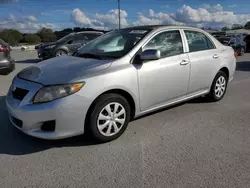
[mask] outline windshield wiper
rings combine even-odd
[[[107,55],[98,55],[89,53],[85,53],[81,54],[75,53],[78,57],[88,58],[99,59],[115,59],[118,57]]]
[[[78,57],[89,58],[98,59],[102,59],[100,55],[93,54],[89,53],[84,53],[82,54],[78,54]]]

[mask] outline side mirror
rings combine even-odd
[[[73,42],[73,40],[70,40],[66,43],[68,44],[72,44]]]
[[[144,61],[147,60],[156,60],[160,59],[161,55],[161,52],[159,50],[155,49],[150,49],[143,51],[140,55],[140,59]]]

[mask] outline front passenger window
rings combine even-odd
[[[158,49],[161,53],[161,57],[167,57],[182,54],[183,52],[183,45],[180,33],[178,30],[174,30],[176,31],[169,31],[163,32],[157,35],[150,40],[146,46],[144,46],[143,50],[152,49]]]
[[[185,34],[188,42],[189,48],[189,52],[203,51],[204,50],[214,49],[215,47],[214,45],[208,37],[202,33],[195,31],[185,31]],[[193,37],[190,37],[191,36]]]

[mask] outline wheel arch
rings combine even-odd
[[[228,68],[224,66],[225,67],[223,67],[217,72],[221,71],[224,72],[227,76],[228,80],[230,76],[229,69]]]
[[[130,120],[131,120],[135,117],[136,109],[136,105],[135,100],[131,94],[123,89],[110,89],[106,91],[105,91],[98,95],[95,99],[91,104],[88,109],[85,120],[85,126],[88,121],[89,115],[94,106],[96,102],[99,97],[105,94],[112,93],[118,94],[122,96],[128,101],[131,111],[131,115]]]
[[[61,50],[67,52],[65,53],[69,53],[69,49],[67,47],[63,46],[60,46],[56,48],[54,52],[55,57],[57,52],[57,51]]]

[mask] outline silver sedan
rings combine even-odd
[[[10,120],[18,129],[29,135],[45,139],[59,139],[87,133],[100,142],[106,142],[118,138],[125,130],[130,120],[156,110],[197,97],[203,96],[212,101],[218,101],[222,99],[226,92],[228,82],[233,79],[236,66],[235,54],[232,48],[223,45],[205,31],[190,27],[150,26],[141,26],[112,31],[94,40],[81,48],[72,56],[56,57],[39,63],[23,70],[14,78],[6,99]]]

